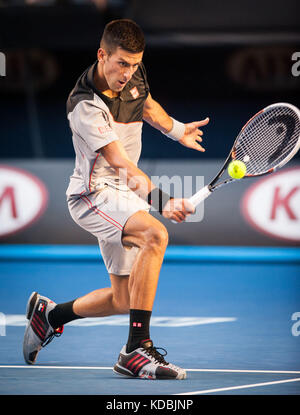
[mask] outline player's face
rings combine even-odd
[[[130,80],[137,69],[142,60],[143,52],[137,53],[130,53],[119,47],[118,47],[114,53],[109,56],[104,49],[99,49],[98,54],[98,58],[102,65],[102,75],[107,84],[109,89],[115,92],[119,92],[123,90],[125,86]]]

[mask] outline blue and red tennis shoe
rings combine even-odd
[[[55,329],[51,327],[48,321],[48,313],[57,305],[53,301],[46,297],[40,295],[36,292],[33,292],[29,298],[26,311],[26,318],[29,320],[25,331],[23,343],[23,353],[26,363],[30,364],[34,364],[40,350],[52,341],[54,337],[59,337],[63,331],[63,326]]]

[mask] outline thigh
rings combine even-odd
[[[153,233],[154,231],[159,232],[167,233],[165,226],[158,220],[149,213],[145,211],[138,211],[129,218],[126,223],[123,230],[122,237],[122,242],[124,246],[133,246],[140,247],[147,242],[149,234]]]

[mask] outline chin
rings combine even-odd
[[[110,89],[111,91],[116,93],[122,91],[123,88],[121,87],[111,87]]]

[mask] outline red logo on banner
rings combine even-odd
[[[283,239],[291,241],[300,241],[300,167],[287,169],[271,175],[254,183],[247,191],[242,202],[242,211],[247,221],[255,228],[271,237]]]
[[[0,165],[0,237],[17,232],[30,225],[40,217],[46,208],[48,196],[47,191],[43,183],[36,177],[26,171],[16,168],[8,166]]]

